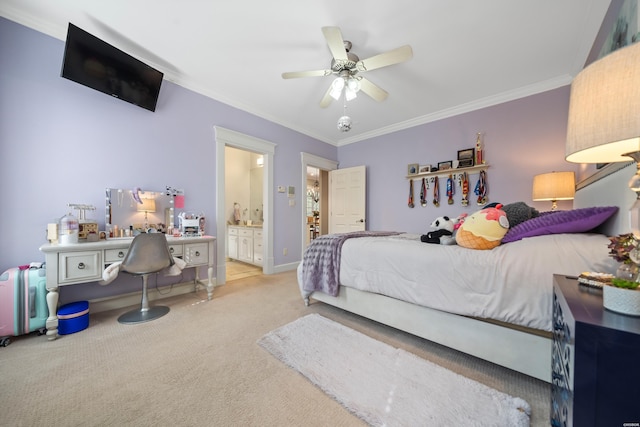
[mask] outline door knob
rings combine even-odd
[[[356,222],[362,223],[366,222],[363,220],[365,219],[361,219]]]

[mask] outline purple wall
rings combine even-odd
[[[407,164],[414,163],[435,165],[439,162],[456,159],[457,151],[474,147],[477,132],[483,133],[485,158],[490,167],[486,174],[489,202],[509,203],[522,201],[541,210],[549,210],[552,203],[531,201],[533,175],[554,171],[577,171],[577,165],[566,162],[564,156],[569,95],[569,86],[551,91],[427,124],[339,148],[340,167],[346,167],[367,164],[367,213],[369,228],[426,233],[432,220],[441,215],[456,217],[462,213],[471,213],[478,209],[477,198],[471,193],[469,207],[460,206],[461,191],[456,186],[455,205],[447,205],[445,189],[446,179],[440,178],[440,208],[432,204],[432,189],[428,190],[428,207],[421,207],[419,203],[420,182],[414,181],[414,200],[416,208],[407,208],[409,185],[406,178]],[[477,174],[470,177],[470,192],[472,193],[477,180]],[[572,203],[559,201],[559,209],[571,209]]]
[[[336,161],[337,148],[180,87],[167,81],[163,82],[156,112],[151,112],[61,78],[60,74],[64,42],[42,34],[0,17],[0,158],[4,162],[0,172],[0,237],[0,272],[10,267],[45,259],[38,249],[46,240],[46,224],[57,220],[68,211],[67,203],[88,203],[98,207],[94,217],[104,226],[104,191],[105,187],[162,189],[166,186],[185,189],[187,210],[203,211],[209,220],[209,230],[215,230],[215,156],[214,125],[220,126],[276,143],[275,185],[298,185],[302,180],[299,167],[301,150]],[[296,209],[289,208],[287,199],[274,198],[274,244],[275,266],[293,262],[294,249],[301,247],[298,227],[291,227],[291,216],[302,218],[302,191],[297,191]],[[89,298],[128,291],[117,282],[106,287],[83,285],[65,287],[61,293],[61,302],[83,297]],[[282,256],[282,247],[290,248],[289,257]]]
[[[408,182],[405,178],[407,163],[435,163],[456,158],[457,150],[474,147],[476,132],[483,132],[488,169],[489,200],[506,203],[522,200],[546,211],[549,204],[535,204],[530,201],[532,175],[555,170],[577,170],[563,159],[569,91],[568,87],[337,148],[164,81],[155,114],[59,77],[64,43],[0,17],[0,158],[4,161],[0,173],[0,236],[0,270],[44,258],[38,249],[46,240],[46,224],[55,221],[67,212],[67,203],[89,203],[99,207],[94,216],[103,225],[104,187],[163,189],[167,185],[186,190],[186,208],[205,212],[212,231],[215,220],[215,147],[213,126],[217,125],[276,143],[275,166],[275,185],[298,185],[301,180],[300,155],[302,151],[340,162],[340,168],[365,164],[368,172],[368,209],[369,229],[388,229],[425,233],[432,219],[445,214],[455,216],[464,211],[472,212],[478,207],[474,202],[466,210],[459,205],[446,206],[443,181],[441,207],[407,208]],[[302,219],[302,191],[297,191],[296,208],[292,209],[284,198],[274,197],[274,245],[275,267],[300,260],[301,228],[295,225]],[[132,288],[125,278],[105,287],[92,284],[66,287],[61,291],[61,302],[129,292]],[[281,256],[283,247],[289,248],[289,256]],[[570,208],[571,202],[563,202],[560,208]],[[416,185],[415,196],[419,201],[419,189]]]

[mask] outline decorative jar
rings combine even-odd
[[[635,316],[640,316],[640,292],[639,288],[633,289],[623,288],[610,285],[605,285],[603,288],[603,306],[607,309],[618,313]]]

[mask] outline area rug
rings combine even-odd
[[[258,344],[291,368],[296,370],[358,417],[373,426],[434,426],[438,425],[475,426],[529,426],[530,405],[522,399],[508,395],[457,374],[403,350],[392,347],[317,314],[311,314],[270,332],[258,340]]]

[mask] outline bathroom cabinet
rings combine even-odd
[[[228,226],[228,258],[255,265],[262,266],[263,262],[263,232],[261,228],[250,226],[238,226]]]

